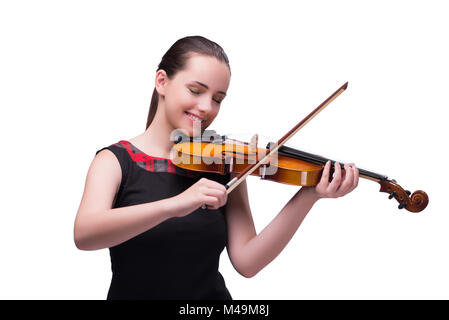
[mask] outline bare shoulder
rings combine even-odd
[[[120,164],[117,158],[113,152],[108,149],[104,149],[97,154],[94,158],[89,168],[89,172],[94,171],[100,174],[103,173],[107,173],[110,175],[117,177],[121,179],[121,169]]]
[[[84,191],[80,206],[79,211],[92,211],[108,209],[112,207],[114,199],[120,185],[122,176],[120,164],[117,158],[111,150],[104,149],[95,156],[89,168],[86,179]]]

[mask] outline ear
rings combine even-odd
[[[160,96],[165,96],[166,87],[168,83],[168,77],[165,71],[161,69],[156,72],[155,83],[155,87],[157,91]]]

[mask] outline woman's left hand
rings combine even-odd
[[[329,182],[331,163],[332,162],[328,161],[325,166],[320,181],[316,186],[314,190],[318,198],[336,198],[341,197],[351,192],[357,187],[359,178],[359,172],[353,163],[344,165],[344,170],[342,170],[340,165],[337,161],[335,164],[335,171],[331,182]]]

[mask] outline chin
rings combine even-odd
[[[184,126],[181,130],[183,131],[191,137],[193,137],[196,133],[197,137],[198,135],[202,135],[202,131],[203,132],[205,128],[202,125],[195,128],[193,124],[192,123],[187,126]]]

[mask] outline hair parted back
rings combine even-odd
[[[163,70],[165,71],[169,79],[173,77],[177,72],[183,70],[191,53],[196,53],[216,58],[220,61],[226,63],[230,71],[230,69],[228,57],[220,45],[202,36],[187,36],[176,41],[168,50],[164,55],[161,60],[156,71]],[[146,129],[149,127],[153,120],[156,113],[159,100],[159,95],[155,87],[152,96],[147,120]]]

